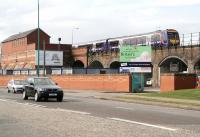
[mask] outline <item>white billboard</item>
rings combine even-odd
[[[47,66],[63,66],[63,51],[45,51],[45,64]],[[44,65],[44,51],[42,50],[40,50],[39,53],[39,65]],[[35,54],[35,58],[36,56],[35,62],[36,60],[35,64],[38,65],[38,53],[36,49]]]
[[[123,72],[126,73],[128,72],[133,73],[151,73],[152,72],[152,68],[150,67],[120,67],[120,72],[123,73]]]

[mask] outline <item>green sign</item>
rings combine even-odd
[[[132,46],[122,46],[120,49],[120,62],[151,62],[151,46],[134,46],[130,45]]]

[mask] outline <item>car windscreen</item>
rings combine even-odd
[[[44,78],[35,78],[34,80],[34,84],[37,85],[55,85],[50,79]]]
[[[26,81],[22,80],[14,80],[14,84],[17,85],[23,85],[27,84]]]

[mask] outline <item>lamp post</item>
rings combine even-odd
[[[61,44],[60,46],[61,42],[60,44],[61,41],[61,38],[58,38],[59,43],[58,47],[58,51],[62,50],[61,49]]]
[[[72,31],[72,47],[73,45],[73,36],[74,30],[79,30],[78,26],[77,28],[73,28]]]
[[[40,41],[40,29],[39,18],[40,20],[39,15],[39,0],[38,1],[38,38],[37,51],[37,75],[39,78],[40,74],[39,68],[40,69],[39,55]]]

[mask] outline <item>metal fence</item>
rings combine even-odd
[[[120,74],[119,69],[91,69],[87,68],[81,69],[63,68],[55,68],[53,69],[40,69],[40,75],[63,75],[80,74]],[[26,75],[35,76],[37,74],[37,70],[35,68],[34,70],[32,69],[26,70],[28,69],[24,69],[20,70],[0,70],[0,75]]]
[[[197,33],[192,33],[184,34],[180,35],[180,45],[183,46],[195,46],[199,45],[200,47],[200,32],[195,32]]]

